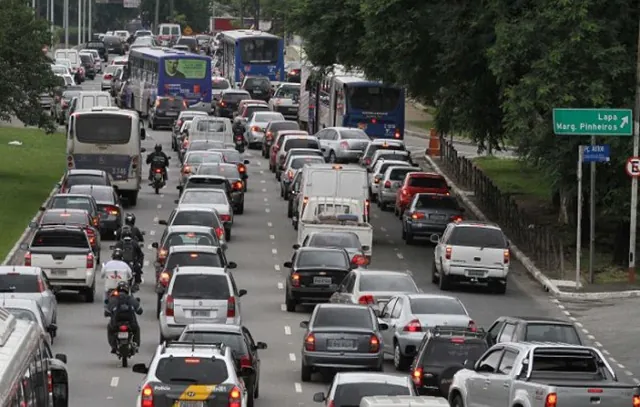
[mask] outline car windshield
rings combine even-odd
[[[253,119],[254,122],[265,122],[265,123],[276,120],[284,120],[283,116],[279,113],[263,112],[258,112],[254,114]]]
[[[228,163],[241,163],[243,160],[239,152],[236,151],[226,150],[222,152],[224,161]]]
[[[314,319],[312,323],[313,327],[343,327],[358,328],[373,329],[373,324],[369,309],[364,307],[319,307]]]
[[[392,170],[389,175],[389,180],[392,181],[403,181],[408,173],[410,172],[414,172],[417,168],[406,167],[408,168],[396,169]]]
[[[191,342],[211,344],[214,343],[223,343],[231,348],[238,358],[248,353],[246,347],[243,337],[240,333],[226,332],[196,331],[188,331],[183,333],[180,339],[181,342]]]
[[[52,198],[51,205],[51,209],[79,209],[89,211],[93,208],[92,207],[91,202],[89,198],[85,198],[56,196]]]
[[[362,273],[360,277],[359,290],[363,292],[393,292],[414,293],[418,292],[415,282],[408,276],[399,274],[397,275],[381,274],[367,275],[366,273]]]
[[[260,87],[266,88],[270,87],[270,80],[267,78],[247,78],[245,82],[244,86],[249,88]]]
[[[219,153],[206,153],[202,154],[188,154],[184,164],[190,165],[194,164],[209,163],[217,163],[222,162],[222,155]]]
[[[7,310],[14,316],[18,319],[23,320],[39,323],[39,322],[35,314],[31,311],[27,309],[17,308],[5,307],[6,311]]]
[[[186,108],[184,99],[178,98],[160,98],[158,102],[157,108],[167,110],[181,110]]]
[[[297,169],[301,169],[304,165],[308,164],[319,163],[323,163],[325,162],[323,158],[321,157],[300,157],[302,158],[297,158],[293,159],[290,165],[291,168],[297,170]]]
[[[242,100],[250,99],[252,97],[247,93],[241,93],[237,92],[239,93],[226,93],[224,94],[222,99],[227,102],[236,103]]]
[[[222,299],[227,300],[230,296],[229,288],[226,276],[222,275],[202,274],[190,274],[182,275],[178,274],[175,278],[171,291],[171,295],[175,298],[184,299]]]
[[[581,345],[581,342],[575,328],[571,325],[547,323],[528,323],[527,326],[524,340],[534,342],[557,342],[561,343]]]
[[[97,202],[103,202],[114,203],[114,194],[112,188],[88,188],[83,185],[78,185],[71,188],[70,191],[71,193],[75,193],[91,195]]]
[[[443,338],[438,340],[434,340],[427,348],[423,357],[423,361],[422,366],[449,366],[458,364],[461,365],[467,360],[478,360],[487,349],[487,344],[479,340],[467,341],[463,338],[453,337],[455,338]]]
[[[217,90],[221,90],[227,89],[231,88],[229,82],[225,79],[216,79],[212,80],[212,89]]]
[[[79,230],[77,231],[55,230],[39,230],[34,237],[31,246],[36,247],[60,247],[83,248],[89,248],[89,244],[85,233]]]
[[[300,127],[298,123],[293,121],[281,121],[283,122],[273,123],[270,128],[270,131],[275,132],[283,130],[300,130]]]
[[[311,237],[308,245],[314,247],[330,247],[361,249],[361,244],[357,235],[353,233],[335,233],[333,234],[316,234]]]
[[[41,225],[62,224],[70,224],[83,225],[88,223],[88,221],[86,213],[73,211],[74,212],[60,211],[46,211],[42,217],[40,223]]]
[[[419,195],[416,202],[415,209],[435,209],[454,210],[458,210],[459,206],[455,198],[449,196],[431,195]]]
[[[340,134],[342,139],[368,140],[370,140],[370,139],[364,131],[360,130],[351,129],[349,130],[340,130]]]
[[[32,275],[13,273],[7,274],[0,274],[0,290],[7,290],[14,293],[32,293],[39,292],[39,287],[38,278],[36,275]]]
[[[336,268],[347,269],[349,265],[348,259],[345,253],[341,251],[336,251],[322,250],[318,251],[312,250],[306,250],[299,253],[297,257],[297,267],[303,268],[307,267],[328,268]]]
[[[207,188],[212,187],[217,188],[222,187],[226,187],[227,183],[227,180],[223,178],[203,176],[193,176],[195,177],[190,177],[187,181],[185,188]]]
[[[182,225],[216,227],[218,224],[216,215],[212,212],[200,211],[179,211],[173,220],[172,224],[177,226]]]
[[[66,186],[69,187],[76,185],[105,185],[105,181],[103,176],[97,175],[81,175],[71,175],[67,178],[66,182]]]
[[[203,233],[198,232],[194,233],[190,232],[175,232],[170,234],[169,234],[166,240],[167,244],[165,245],[169,247],[175,246],[192,245],[210,246],[214,245],[210,235]]]
[[[215,133],[224,132],[226,128],[225,122],[220,120],[207,120],[198,120],[196,130],[204,132],[213,132]]]
[[[376,383],[359,382],[361,383],[344,383],[337,386],[333,402],[338,407],[358,407],[363,397],[374,396],[407,396],[412,394],[408,385],[403,386],[386,383],[374,382]]]
[[[205,151],[216,148],[224,147],[224,144],[219,142],[206,140],[195,140],[189,144],[188,151]]]
[[[423,298],[410,298],[410,306],[413,314],[434,314],[457,315],[468,315],[461,303],[455,299],[443,297]]]
[[[441,178],[429,177],[411,177],[409,180],[408,186],[413,187],[422,188],[443,189],[447,190],[448,188],[447,184],[445,180]]]
[[[277,98],[292,99],[295,95],[299,95],[300,91],[300,87],[286,86],[281,86],[277,91],[274,97]]]
[[[251,118],[254,113],[259,112],[268,112],[270,107],[262,105],[257,105],[259,106],[247,106],[245,113],[245,117],[250,118]]]
[[[205,191],[192,191],[186,190],[184,193],[180,203],[185,204],[226,204],[228,203],[224,192],[219,191],[215,190]]]
[[[300,148],[319,149],[320,147],[317,140],[312,138],[306,138],[303,137],[299,138],[294,138],[286,140],[285,144],[283,147],[284,152],[294,148]]]
[[[447,244],[455,246],[462,246],[488,248],[503,249],[507,249],[507,242],[501,230],[495,228],[478,226],[466,226],[462,227],[456,227],[452,232],[447,242]]]
[[[170,254],[165,267],[165,268],[172,271],[175,267],[182,266],[195,266],[218,267],[223,267],[220,257],[217,253],[191,252],[178,252]]]
[[[171,384],[175,383],[184,384],[201,384],[214,385],[223,383],[228,377],[227,366],[225,361],[221,359],[207,358],[183,357],[166,357],[159,360],[156,368],[155,375],[159,382],[166,384]]]

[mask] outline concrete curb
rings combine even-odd
[[[614,299],[633,298],[640,297],[640,290],[634,290],[615,292],[596,292],[592,293],[572,292],[562,291],[546,276],[536,267],[532,260],[517,247],[512,242],[510,248],[515,258],[520,261],[531,276],[548,292],[552,295],[560,299],[571,300],[569,299],[592,301],[606,299]],[[437,173],[443,176],[457,197],[461,199],[465,206],[469,208],[478,219],[485,221],[490,220],[466,195],[439,167],[431,157],[425,154],[424,158]]]
[[[30,237],[32,230],[27,224],[27,226],[22,234],[18,239],[3,261],[2,264],[3,266],[8,265],[12,262],[22,243],[26,243],[27,239]],[[57,193],[58,189],[57,187],[54,187],[44,202],[41,206],[46,206],[52,197]],[[30,222],[37,222],[39,218],[40,210],[38,210]],[[59,181],[62,182],[64,174]]]

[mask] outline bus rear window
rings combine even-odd
[[[78,141],[82,143],[99,144],[127,144],[130,140],[132,129],[132,118],[121,114],[93,114],[81,115],[76,116],[75,125],[75,136]]]
[[[393,110],[398,106],[401,93],[399,89],[382,86],[354,86],[347,89],[348,98],[347,102],[350,109],[355,109],[367,112],[389,112]]]
[[[274,63],[278,61],[278,50],[279,46],[278,44],[279,40],[274,38],[250,38],[242,40],[239,45],[241,54],[241,59],[243,64],[260,63],[266,64],[269,63]]]

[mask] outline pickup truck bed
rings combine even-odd
[[[43,271],[47,276],[52,286],[58,289],[64,289],[77,290],[83,292],[90,292],[95,286],[95,265],[96,261],[90,247],[85,248],[63,247],[52,247],[44,246],[42,247],[30,247],[29,252],[31,259],[31,265],[41,267]]]

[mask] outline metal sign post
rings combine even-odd
[[[581,276],[581,245],[582,223],[582,207],[583,203],[582,190],[582,167],[584,156],[584,146],[580,145],[578,148],[579,155],[577,172],[578,186],[577,218],[576,233],[576,274],[575,278],[576,290],[578,290],[580,286]]]

